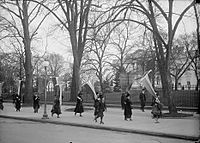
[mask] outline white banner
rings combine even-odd
[[[18,80],[17,85],[18,89],[18,93],[16,94],[20,95],[21,83],[22,80]]]
[[[153,70],[149,70],[141,80],[140,82],[147,90],[150,94],[156,98],[157,96],[156,97],[156,92],[155,92],[151,83],[149,79],[149,78],[148,74]]]
[[[90,81],[89,81],[84,85],[88,85],[91,90],[93,93],[94,99],[97,99],[97,97],[94,87]]]
[[[59,92],[60,90],[59,95],[60,105],[62,105],[62,94],[64,82],[62,81],[62,77],[56,77],[56,85],[59,85]]]

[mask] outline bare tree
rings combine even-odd
[[[173,13],[173,5],[174,1],[172,0],[168,0],[168,12],[165,12],[165,9],[155,0],[148,0],[148,2],[142,2],[139,0],[132,1],[132,0],[131,1],[127,1],[117,6],[112,7],[111,9],[115,9],[116,11],[107,21],[107,23],[119,21],[123,20],[124,21],[131,21],[139,24],[145,26],[148,30],[152,32],[154,36],[154,44],[159,70],[161,77],[162,86],[163,92],[164,97],[167,97],[168,101],[168,108],[170,113],[176,113],[177,111],[176,106],[175,106],[172,94],[171,95],[172,84],[170,72],[170,61],[172,45],[177,28],[179,25],[183,17],[186,13],[195,3],[195,1],[193,1],[187,6],[185,8],[180,14],[178,18],[175,22],[174,27],[172,23]],[[167,26],[167,39],[166,41],[161,32],[165,29],[159,24],[159,20],[162,20],[162,25],[164,21]],[[146,18],[137,16],[140,18],[135,17],[130,19],[128,14],[132,13],[131,12],[145,17]],[[159,11],[159,15],[156,15],[155,10]],[[128,15],[128,18],[126,18],[126,15]]]
[[[74,58],[73,75],[72,82],[71,95],[71,100],[75,102],[80,86],[79,87],[80,77],[80,66],[83,52],[86,40],[87,33],[88,29],[88,16],[91,4],[91,0],[73,1],[65,1],[57,0],[56,3],[56,8],[58,5],[64,15],[64,19],[62,19],[53,11],[48,7],[46,5],[39,3],[43,6],[50,11],[57,18],[61,25],[61,27],[68,31],[70,36],[70,40],[72,48]],[[34,2],[38,3],[39,2],[34,0]]]
[[[108,70],[108,66],[107,62],[106,62],[108,58],[106,54],[107,54],[107,51],[110,38],[110,34],[112,33],[113,27],[112,29],[110,25],[105,26],[107,27],[100,29],[102,30],[97,33],[96,34],[96,29],[93,29],[93,31],[91,35],[91,40],[88,44],[87,48],[85,49],[85,53],[88,55],[89,53],[89,56],[86,56],[87,59],[85,59],[86,61],[84,64],[84,66],[88,67],[88,70],[93,70],[91,71],[95,72],[100,84],[101,89],[100,89],[103,93],[104,91],[103,83],[104,79],[103,77]]]
[[[51,54],[47,55],[46,59],[48,59],[49,63],[49,69],[50,75],[57,77],[63,73],[64,71],[64,63],[65,65],[64,57],[62,55],[54,53],[49,53]]]
[[[194,5],[194,7],[195,14],[197,29],[196,28],[197,37],[197,44],[198,46],[195,59],[196,59],[197,69],[196,67],[197,71],[200,70],[200,13],[199,15],[200,11],[199,12],[200,5],[198,4]],[[199,73],[195,74],[197,75],[197,81],[198,79],[197,84],[197,90],[200,86],[200,77]],[[200,108],[200,103],[198,107]]]
[[[23,45],[24,50],[25,54],[24,64],[26,80],[25,83],[25,102],[29,104],[32,100],[32,88],[33,70],[32,63],[31,42],[37,33],[38,30],[47,16],[48,16],[48,13],[42,16],[40,14],[40,18],[39,22],[35,23],[34,21],[38,18],[41,11],[42,10],[40,5],[38,4],[35,5],[30,1],[25,0],[21,1],[17,0],[15,1],[5,1],[1,2],[0,6],[9,13],[9,18],[7,17],[4,18],[15,31],[15,36],[16,36],[20,39],[19,41],[24,44]]]
[[[97,7],[99,7],[100,3],[92,3],[92,0],[86,0],[76,1],[78,0],[66,1],[56,0],[51,3],[55,4],[54,7],[58,7],[61,13],[54,11],[53,11],[43,4],[40,4],[43,6],[51,12],[56,18],[60,23],[60,27],[65,30],[68,31],[72,50],[74,59],[73,66],[72,86],[71,91],[71,100],[75,102],[79,89],[80,91],[80,71],[81,61],[83,56],[83,52],[85,47],[89,28],[90,30],[89,23],[89,13]],[[60,13],[64,17],[60,18]],[[32,1],[38,3],[40,3],[35,0]]]
[[[196,54],[197,43],[196,39],[196,35],[194,33],[190,35],[189,34],[181,35],[175,40],[174,45],[171,52],[170,65],[171,74],[174,78],[175,84],[175,90],[177,90],[178,82],[178,80],[182,77],[184,73],[190,69],[193,69],[195,73],[196,76],[197,74],[197,65],[195,60]]]
[[[112,66],[121,73],[126,72],[126,71],[128,64],[128,59],[127,57],[129,53],[133,50],[133,43],[132,43],[130,38],[132,34],[131,35],[132,30],[130,30],[130,23],[128,22],[124,22],[124,23],[119,26],[121,27],[116,28],[113,34],[111,39],[110,46],[112,46],[117,52],[114,54],[110,54],[110,56],[113,56],[115,60],[118,64],[114,64],[110,62],[111,66]]]

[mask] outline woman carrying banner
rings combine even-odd
[[[21,98],[16,92],[14,96],[15,98],[15,105],[16,111],[19,111],[20,113],[21,105]]]
[[[54,102],[53,105],[51,112],[52,113],[51,116],[52,114],[52,118],[54,113],[57,114],[57,118],[59,118],[59,116],[61,113],[62,115],[61,110],[60,104],[59,97],[55,96]]]
[[[83,103],[82,92],[79,92],[77,98],[76,106],[74,110],[76,116],[77,113],[80,113],[80,117],[82,117],[82,113],[84,112],[83,106]]]
[[[158,96],[155,100],[155,103],[153,105],[151,114],[152,112],[153,116],[154,120],[155,118],[155,123],[159,123],[158,120],[162,115],[162,106],[164,105],[161,104],[159,98],[158,100]]]
[[[99,101],[97,97],[95,100],[94,98],[94,117],[96,117],[98,113],[98,111]],[[97,92],[96,91],[96,96],[99,97],[99,93]]]
[[[97,109],[97,115],[96,115],[94,120],[95,120],[96,123],[97,121],[97,120],[100,116],[100,124],[104,124],[103,120],[104,114],[103,113],[106,109],[105,99],[104,98],[102,94],[100,93],[99,95]]]
[[[34,113],[38,113],[38,110],[40,107],[39,103],[40,99],[38,95],[38,93],[34,93],[33,100],[33,105]]]
[[[126,98],[124,104],[124,116],[125,116],[124,120],[130,119],[131,122],[132,118],[131,120],[132,112],[132,103],[130,99],[130,95],[127,91],[126,94]]]

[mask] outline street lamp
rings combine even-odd
[[[46,90],[47,82],[47,67],[49,64],[49,62],[48,61],[44,61],[43,64],[43,65],[45,69],[45,83],[44,88],[45,86],[44,97],[44,101],[45,99],[44,104],[44,113],[42,119],[48,119],[48,115],[46,109],[47,111],[46,106],[46,98],[47,94]]]

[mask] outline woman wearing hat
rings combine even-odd
[[[58,96],[55,96],[54,102],[52,108],[51,112],[52,118],[54,114],[57,114],[57,118],[60,118],[60,116],[58,115],[62,114],[61,111],[60,101]]]
[[[126,93],[126,98],[124,104],[124,116],[125,116],[124,120],[125,120],[129,119],[131,122],[132,118],[131,120],[132,112],[132,103],[130,99],[130,95],[127,91]]]
[[[81,118],[82,116],[83,111],[84,113],[83,104],[82,91],[81,93],[80,91],[77,97],[77,101],[75,109],[74,108],[75,116],[78,112],[80,115]]]
[[[159,97],[155,98],[155,102],[152,108],[152,112],[151,113],[153,114],[153,118],[155,118],[155,123],[159,123],[158,119],[161,117],[162,113],[162,104],[161,104],[159,99],[157,98]]]
[[[39,107],[40,109],[40,104],[39,103],[40,99],[38,95],[38,93],[34,93],[33,100],[33,105],[34,113],[38,113]]]
[[[142,91],[139,96],[140,101],[141,105],[141,109],[143,113],[144,111],[145,104],[146,102],[145,89],[143,87]]]
[[[97,111],[94,121],[97,122],[97,120],[100,116],[100,124],[104,124],[103,119],[104,115],[104,111],[106,110],[105,98],[104,98],[102,93],[100,93],[98,98]]]

